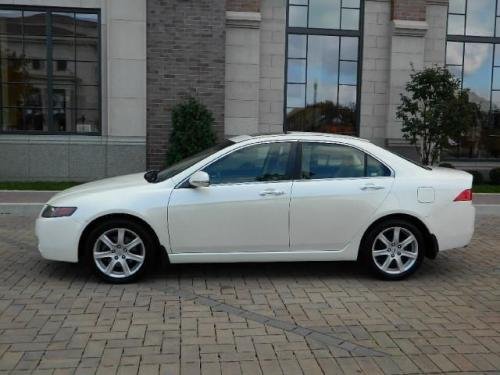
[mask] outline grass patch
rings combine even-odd
[[[49,191],[57,191],[62,190],[81,184],[81,182],[62,181],[58,182],[31,181],[33,182],[0,182],[0,190],[26,190]]]
[[[473,192],[476,193],[499,193],[500,195],[500,185],[486,184],[481,184],[479,185],[474,185],[473,188]]]

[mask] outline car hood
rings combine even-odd
[[[132,174],[104,179],[80,185],[74,187],[60,192],[55,195],[49,200],[48,205],[58,201],[69,198],[75,198],[84,195],[102,192],[107,192],[148,185],[150,184],[144,179],[144,173],[135,173],[137,174]]]

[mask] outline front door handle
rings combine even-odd
[[[259,193],[260,196],[280,196],[285,194],[285,192],[281,190],[271,189],[267,189]]]
[[[360,188],[363,191],[371,191],[382,190],[386,188],[383,186],[376,185],[372,184],[368,184]]]

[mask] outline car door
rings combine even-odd
[[[294,182],[290,210],[290,242],[291,250],[341,250],[346,247],[359,230],[363,227],[388,195],[393,183],[392,171],[381,162],[354,147],[333,143],[325,143],[303,142],[300,147],[300,178]]]
[[[168,224],[171,248],[174,253],[188,253],[205,252],[214,253],[237,252],[287,251],[289,247],[289,206],[292,182],[291,178],[296,142],[270,142],[246,146],[231,152],[202,169],[210,176],[210,186],[194,188],[185,183],[174,189],[169,202],[168,211]]]

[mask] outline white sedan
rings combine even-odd
[[[366,267],[385,279],[401,279],[416,271],[425,256],[435,259],[437,252],[467,246],[473,236],[475,212],[472,202],[472,175],[454,169],[422,167],[362,139],[328,134],[290,133],[255,137],[241,136],[178,163],[162,171],[128,175],[84,184],[58,193],[44,207],[35,225],[41,255],[50,260],[87,263],[105,280],[113,282],[128,282],[145,273],[163,251],[171,263],[322,261],[348,261],[361,260]]]

